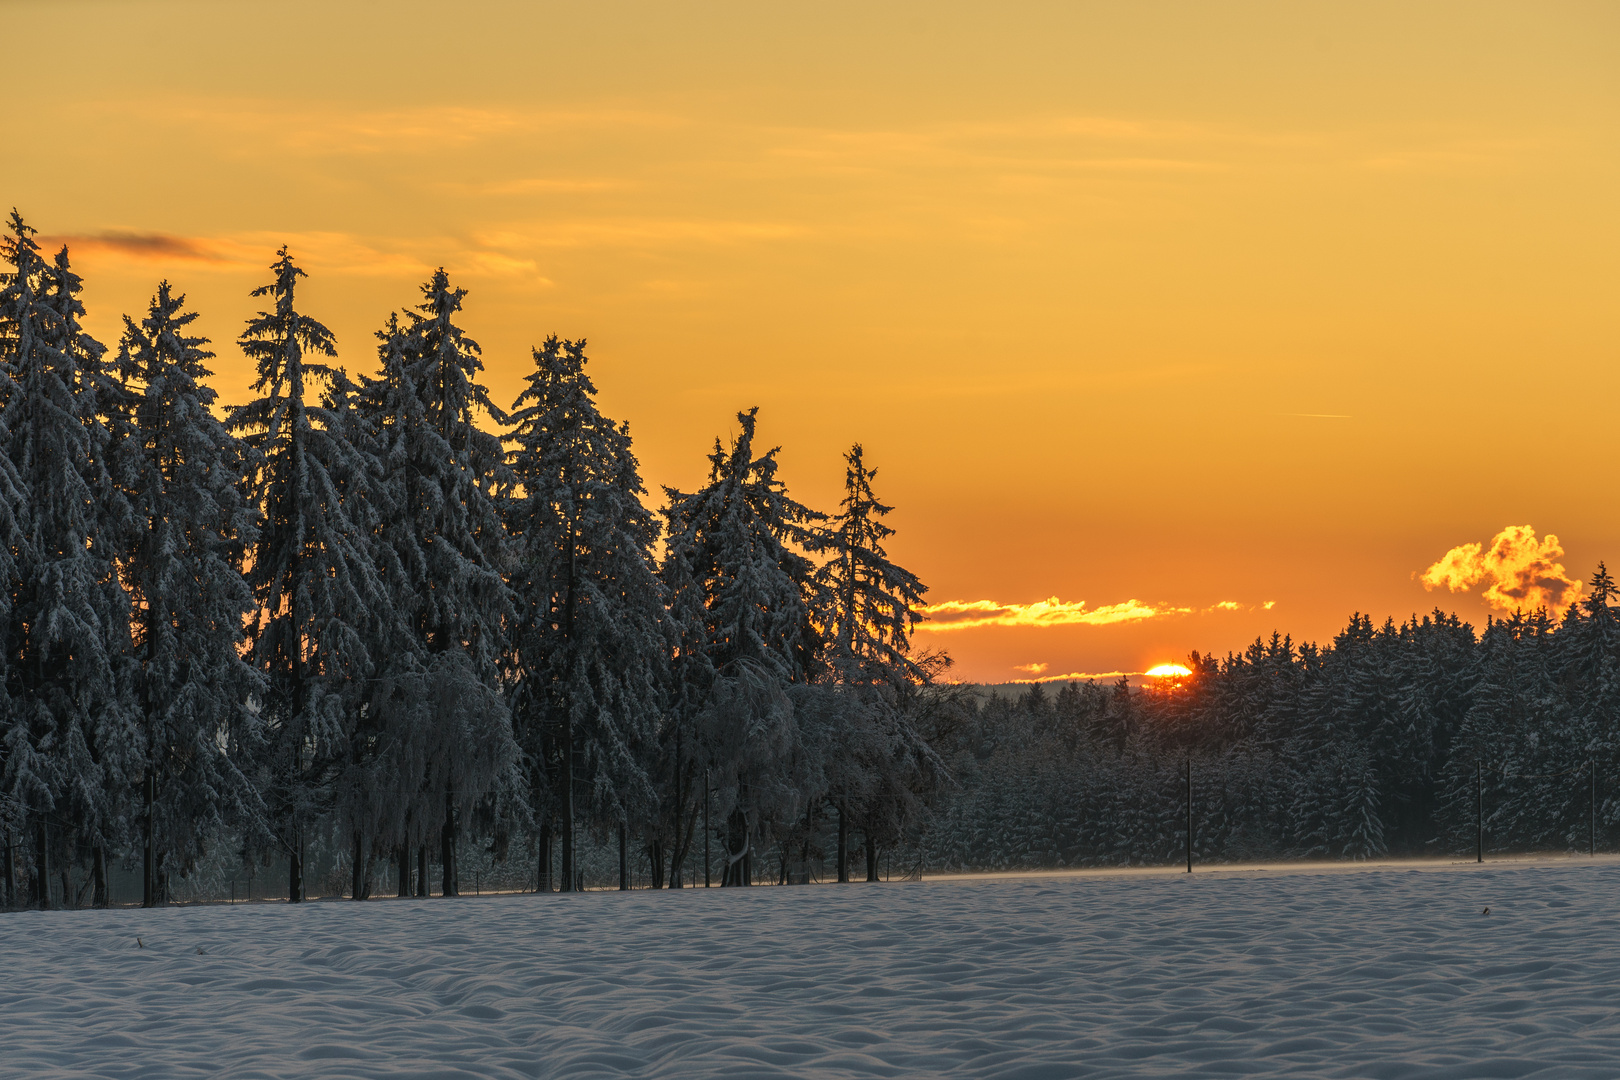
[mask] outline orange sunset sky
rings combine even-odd
[[[1620,560],[1615,421],[1620,241],[1620,7],[1603,3],[550,4],[14,2],[0,3],[8,48],[0,200],[75,253],[93,331],[109,344],[163,276],[188,293],[219,353],[216,384],[227,402],[245,395],[248,371],[233,343],[276,246],[285,241],[311,274],[302,305],[333,328],[348,367],[372,368],[372,333],[439,263],[470,291],[464,325],[482,342],[495,399],[510,403],[532,346],[549,333],[588,337],[603,407],[631,425],[649,485],[698,483],[712,439],[754,404],[795,496],[833,509],[849,442],[863,441],[899,532],[890,552],[926,580],[943,619],[981,624],[918,636],[955,654],[964,679],[1136,671],[1195,649],[1226,652],[1273,628],[1324,640],[1355,610],[1401,617],[1442,603],[1479,624],[1515,581],[1585,580],[1599,559]]]

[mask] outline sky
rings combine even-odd
[[[439,264],[468,291],[464,325],[483,345],[492,394],[509,403],[544,336],[586,337],[603,409],[630,424],[649,488],[700,483],[708,449],[752,405],[796,498],[835,509],[849,444],[862,442],[897,532],[889,553],[928,583],[935,616],[916,643],[950,651],[958,677],[985,682],[1136,671],[1198,651],[1223,654],[1273,630],[1325,642],[1357,611],[1398,619],[1442,605],[1475,623],[1522,602],[1570,603],[1600,559],[1619,558],[1613,408],[1620,385],[1620,8],[1604,3],[821,3],[283,3],[0,0],[9,46],[0,199],[70,253],[85,278],[89,328],[109,343],[164,278],[189,296],[218,352],[215,384],[227,402],[246,396],[249,372],[234,342],[281,243],[310,271],[301,304],[333,329],[350,370],[372,370],[375,331]]]

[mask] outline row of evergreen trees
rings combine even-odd
[[[402,892],[459,891],[458,847],[478,843],[480,865],[539,839],[541,885],[578,886],[581,846],[617,848],[624,883],[633,850],[656,886],[680,886],[694,853],[718,844],[723,883],[801,879],[829,846],[841,880],[857,847],[874,879],[882,849],[936,868],[1172,862],[1185,844],[1189,768],[1197,858],[1234,859],[1579,847],[1606,839],[1620,818],[1620,741],[1620,637],[1611,578],[1600,565],[1586,599],[1555,622],[1544,611],[1489,623],[1482,636],[1452,615],[1378,626],[1362,615],[1323,648],[1277,636],[1223,660],[1193,654],[1187,680],[1147,690],[1079,684],[989,700],[939,680],[949,660],[910,649],[925,587],[884,554],[891,531],[859,445],[848,453],[844,500],[826,516],[790,498],[771,450],[755,450],[756,413],[740,413],[737,437],[716,443],[699,490],[665,489],[662,513],[649,511],[628,431],[598,411],[583,342],[547,338],[512,409],[497,408],[480,382],[480,349],[457,322],[466,293],[435,272],[414,309],[391,315],[377,335],[377,368],[356,378],[335,364],[334,336],[295,303],[302,272],[283,248],[238,343],[258,371],[248,404],[216,409],[206,341],[167,282],[110,351],[82,328],[81,284],[64,249],[48,259],[13,211],[0,279],[0,853],[6,903],[107,902],[109,864],[138,867],[149,905],[222,844],[251,862],[286,864],[290,898],[303,898],[308,845],[345,847],[352,896],[363,899],[385,860]]]
[[[667,488],[662,520],[647,509],[629,432],[597,409],[583,342],[547,338],[510,413],[494,404],[480,381],[481,350],[457,322],[466,293],[436,271],[416,308],[391,315],[378,334],[376,371],[355,377],[336,365],[333,334],[296,304],[302,272],[282,248],[238,344],[257,369],[251,402],[216,413],[207,342],[167,281],[111,352],[82,329],[81,287],[65,249],[48,259],[14,210],[0,258],[0,480],[0,633],[5,637],[0,733],[0,813],[7,903],[106,902],[109,859],[140,866],[145,904],[159,904],[212,844],[231,843],[249,860],[287,862],[291,900],[305,896],[304,856],[313,835],[351,848],[352,896],[365,898],[381,861],[395,862],[400,891],[427,894],[429,864],[441,867],[441,892],[458,893],[457,846],[473,840],[504,856],[514,836],[540,834],[544,882],[560,846],[560,887],[577,886],[576,840],[617,838],[623,868],[633,845],[648,858],[655,884],[677,885],[703,821],[722,846],[726,883],[747,883],[761,845],[808,845],[829,816],[838,820],[841,877],[856,828],[870,853],[898,839],[945,774],[918,726],[945,658],[910,653],[924,585],[884,555],[889,529],[859,445],[850,450],[841,512],[825,516],[793,500],[777,474],[776,450],[756,451],[753,409],[729,444],[716,440],[707,483],[692,493]]]
[[[1620,820],[1620,622],[1613,580],[1600,564],[1584,599],[1556,621],[1543,610],[1489,621],[1483,633],[1443,612],[1397,625],[1356,615],[1330,645],[1297,644],[1277,634],[1223,660],[1193,654],[1187,679],[1139,691],[1124,685],[1070,684],[1049,695],[1044,687],[981,702],[951,740],[938,744],[959,784],[934,812],[915,855],[929,866],[983,869],[1173,863],[1182,858],[1187,840],[1187,769],[1191,770],[1194,857],[1205,861],[1473,854],[1477,851],[1583,851],[1613,843]]]

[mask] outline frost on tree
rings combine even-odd
[[[508,552],[498,490],[510,482],[500,439],[478,426],[480,414],[504,419],[477,378],[482,369],[479,346],[454,322],[466,292],[451,287],[442,268],[422,287],[423,303],[400,319],[394,316],[379,335],[381,368],[363,387],[360,407],[382,469],[382,501],[388,509],[375,534],[388,597],[406,636],[379,661],[383,696],[372,706],[392,748],[385,769],[403,804],[424,881],[429,839],[437,832],[444,895],[457,895],[456,840],[467,822],[500,833],[527,817],[522,770],[508,706],[500,691],[501,668],[508,649],[506,630],[515,613],[505,574]]]
[[[32,901],[50,906],[54,877],[60,877],[62,901],[73,903],[69,871],[82,851],[92,856],[98,902],[105,899],[105,851],[129,833],[120,802],[138,766],[138,737],[128,696],[129,605],[115,572],[118,530],[125,520],[108,465],[113,441],[101,409],[116,388],[104,365],[105,349],[81,328],[80,284],[64,249],[49,263],[40,254],[29,229],[14,210],[0,256],[12,267],[0,292],[0,318],[6,345],[4,419],[6,468],[0,471],[0,526],[9,529],[12,597],[6,629],[8,718],[4,746],[4,785],[9,823],[30,840]]]
[[[274,279],[252,293],[271,303],[248,322],[239,344],[256,366],[255,399],[233,411],[229,424],[250,449],[247,472],[249,502],[259,515],[258,533],[246,557],[246,576],[256,601],[257,619],[250,628],[251,658],[268,682],[258,706],[264,741],[254,776],[265,801],[275,843],[289,858],[289,898],[301,901],[307,888],[303,870],[306,835],[328,809],[334,796],[333,779],[349,752],[359,710],[358,692],[369,676],[368,630],[382,599],[366,538],[350,514],[366,481],[369,463],[346,436],[346,419],[309,399],[337,375],[323,360],[337,354],[330,330],[295,307],[296,284],[304,275],[283,247],[271,267]]]
[[[751,880],[752,850],[764,827],[798,821],[804,812],[803,793],[812,764],[804,755],[782,687],[809,676],[819,645],[812,621],[813,565],[807,554],[820,546],[823,516],[792,499],[777,475],[776,448],[754,456],[756,409],[738,414],[740,430],[729,446],[716,439],[707,485],[690,494],[666,487],[668,540],[661,572],[668,593],[677,646],[674,666],[676,707],[663,734],[659,776],[665,808],[657,841],[668,846],[671,867],[681,867],[700,814],[705,772],[725,834],[725,883],[739,885]]]
[[[655,572],[653,549],[659,526],[641,500],[645,494],[627,430],[600,414],[586,366],[585,342],[550,337],[533,352],[535,367],[511,412],[511,482],[517,486],[507,511],[514,542],[511,576],[518,614],[513,626],[511,697],[514,716],[533,774],[534,807],[541,819],[542,881],[549,870],[551,822],[556,819],[562,839],[561,882],[565,892],[576,885],[575,836],[581,825],[618,829],[647,821],[654,799],[644,763],[655,740],[666,670],[662,588]]]
[[[895,532],[883,520],[892,509],[878,500],[871,487],[877,471],[868,467],[862,447],[856,443],[846,455],[845,495],[820,547],[825,558],[815,575],[825,671],[817,690],[826,695],[814,736],[821,743],[828,797],[838,817],[837,879],[847,881],[850,827],[857,822],[862,832],[867,880],[877,880],[879,847],[895,843],[921,810],[920,797],[938,786],[946,770],[913,721],[925,704],[919,694],[948,661],[937,655],[913,657],[909,637],[919,621],[926,586],[913,574],[891,561],[883,545]]]
[[[164,900],[163,881],[189,869],[210,836],[231,826],[251,833],[264,818],[256,790],[242,769],[258,742],[257,719],[247,710],[249,700],[265,698],[265,678],[243,655],[245,616],[254,610],[254,596],[237,567],[242,546],[253,539],[256,517],[240,489],[246,449],[211,412],[216,395],[207,385],[208,340],[188,333],[196,317],[163,281],[139,324],[127,316],[117,362],[128,400],[120,469],[134,521],[122,567],[123,582],[134,605],[135,700],[141,716],[141,824],[144,905],[151,906]]]

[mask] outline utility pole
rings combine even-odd
[[[1482,762],[1476,760],[1476,813],[1477,835],[1477,863],[1483,863],[1483,796],[1482,773]]]
[[[1193,870],[1193,821],[1192,798],[1192,776],[1190,751],[1186,759],[1186,849],[1187,873],[1191,874]]]

